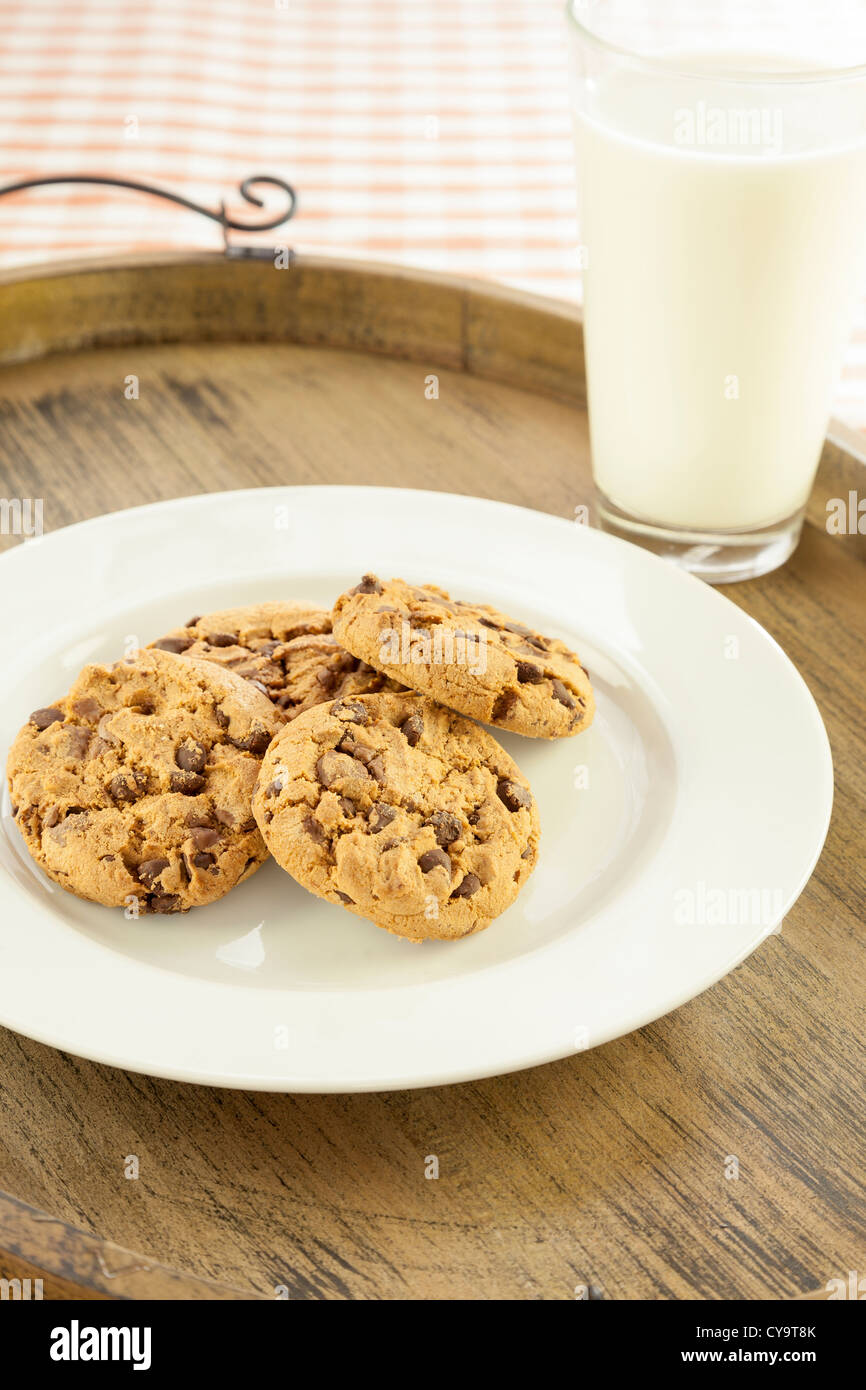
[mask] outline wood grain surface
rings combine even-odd
[[[418,1092],[317,1097],[232,1092],[155,1080],[77,1059],[0,1029],[0,1186],[13,1200],[0,1198],[0,1277],[44,1271],[47,1296],[237,1297],[416,1299],[572,1299],[591,1283],[615,1299],[793,1298],[866,1266],[863,1075],[866,699],[865,536],[828,534],[826,501],[864,488],[857,442],[841,433],[826,449],[800,548],[781,572],[725,591],[782,643],[815,695],[829,731],[836,768],[836,802],[828,841],[814,876],[778,935],[712,990],[642,1031],[573,1058],[498,1079]],[[43,498],[46,531],[106,511],[173,496],[248,486],[313,482],[395,484],[494,497],[570,517],[591,497],[579,327],[574,311],[453,281],[308,262],[281,276],[268,266],[197,258],[0,280],[0,495]],[[112,1271],[138,1261],[137,1282],[113,1287],[99,1261]],[[439,1155],[439,1180],[425,1180],[425,1156]],[[128,1154],[140,1157],[139,1178],[123,1176]],[[124,382],[136,375],[140,399],[125,400]],[[439,377],[439,399],[424,397],[429,374]]]

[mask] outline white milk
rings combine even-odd
[[[696,529],[748,528],[785,519],[802,507],[810,491],[850,325],[850,312],[866,272],[866,144],[843,144],[853,102],[863,101],[863,88],[843,92],[844,111],[808,93],[797,103],[765,84],[749,143],[733,107],[755,107],[755,98],[710,79],[708,88],[672,88],[658,75],[636,88],[631,73],[600,77],[591,115],[578,118],[579,181],[582,205],[581,239],[586,248],[585,327],[591,437],[596,482],[611,502],[644,520]],[[834,147],[834,130],[816,128],[820,121],[841,127]]]

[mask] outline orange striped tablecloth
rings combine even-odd
[[[163,184],[212,207],[236,189],[241,179],[258,172],[277,174],[297,186],[301,206],[290,231],[281,232],[297,250],[326,250],[487,277],[556,297],[579,298],[575,175],[569,112],[564,0],[152,0],[136,6],[113,0],[0,0],[0,182],[65,172],[93,172]],[[0,265],[169,247],[219,246],[220,230],[191,213],[121,192],[64,188],[31,192],[0,203]],[[834,409],[847,423],[866,427],[866,302],[860,307]]]

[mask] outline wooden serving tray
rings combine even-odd
[[[779,934],[710,991],[652,1026],[588,1053],[508,1077],[421,1092],[321,1097],[227,1092],[124,1073],[0,1032],[0,1277],[43,1278],[45,1296],[218,1298],[289,1296],[295,1298],[574,1298],[580,1285],[598,1284],[613,1299],[795,1297],[853,1269],[864,1246],[864,1184],[857,1132],[862,1123],[864,949],[861,930],[866,896],[863,771],[866,747],[863,536],[827,533],[827,499],[864,491],[862,441],[836,426],[826,446],[800,549],[780,572],[726,591],[782,643],[814,692],[828,727],[837,770],[836,810],[818,870]],[[575,309],[472,282],[312,258],[279,273],[270,264],[196,254],[18,272],[0,277],[0,494],[43,499],[46,531],[106,511],[188,493],[313,482],[395,484],[488,496],[568,516],[591,500],[580,321]],[[431,1144],[441,1159],[438,1182],[423,1180]],[[140,1155],[140,1179],[124,1181],[123,1159]],[[739,1157],[740,1179],[725,1179],[728,1155]],[[138,379],[138,400],[124,398],[130,376]]]

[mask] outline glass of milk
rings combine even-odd
[[[598,515],[602,527],[655,550],[713,583],[754,577],[781,565],[796,547],[822,447],[857,295],[866,287],[866,8],[862,0],[648,0],[571,0],[568,10],[574,71],[588,403]]]

